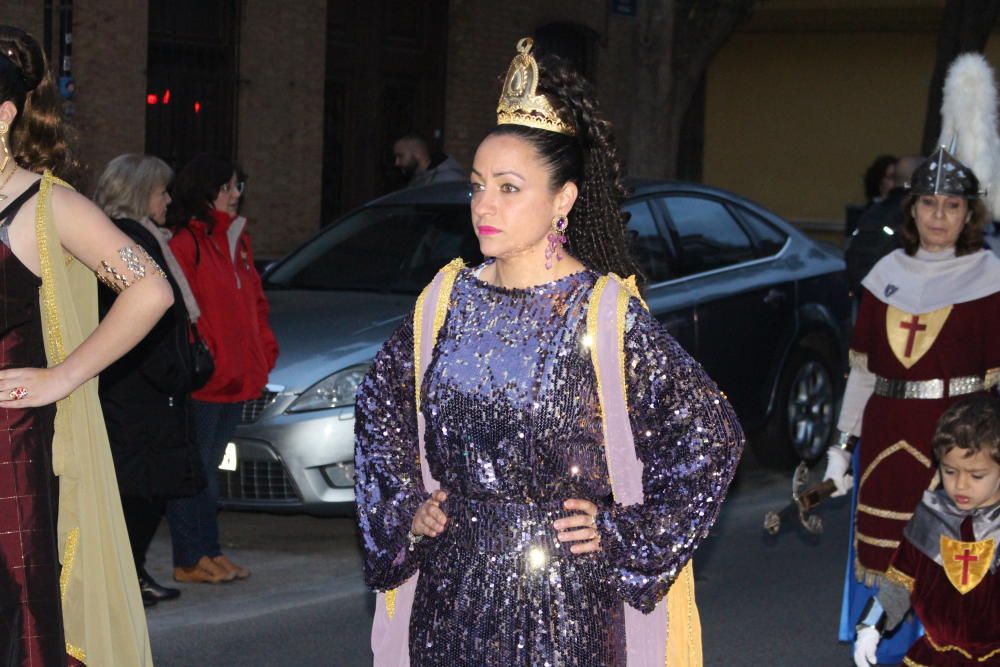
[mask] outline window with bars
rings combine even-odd
[[[227,157],[235,157],[237,120],[236,113],[238,66],[239,2],[235,0],[208,2],[201,0],[150,0],[146,104],[146,152],[162,158],[177,170],[198,153],[208,151]]]

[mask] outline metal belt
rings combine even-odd
[[[874,394],[878,396],[901,399],[938,399],[966,395],[986,390],[983,378],[976,376],[961,376],[948,379],[936,379],[917,381],[884,378],[876,375]]]

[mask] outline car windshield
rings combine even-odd
[[[436,272],[451,260],[460,256],[469,264],[477,264],[483,261],[471,224],[468,205],[401,205],[366,208],[342,220],[295,252],[268,274],[265,287],[272,289],[292,289],[387,292],[416,294],[433,279]]]

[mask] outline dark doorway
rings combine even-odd
[[[150,0],[146,112],[146,152],[158,156],[177,170],[198,153],[208,151],[230,158],[235,158],[239,0]]]
[[[323,172],[322,219],[325,225],[342,213],[376,196],[403,186],[402,178],[394,168],[391,148],[394,139],[409,131],[417,131],[427,137],[433,149],[440,148],[443,129],[448,0],[382,0],[378,2],[358,2],[354,0],[329,0],[328,13]]]

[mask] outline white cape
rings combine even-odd
[[[1000,260],[993,252],[982,250],[956,258],[953,249],[935,253],[919,249],[915,256],[909,256],[900,248],[880,259],[861,284],[881,301],[910,314],[923,314],[951,305],[975,300],[1000,291]]]

